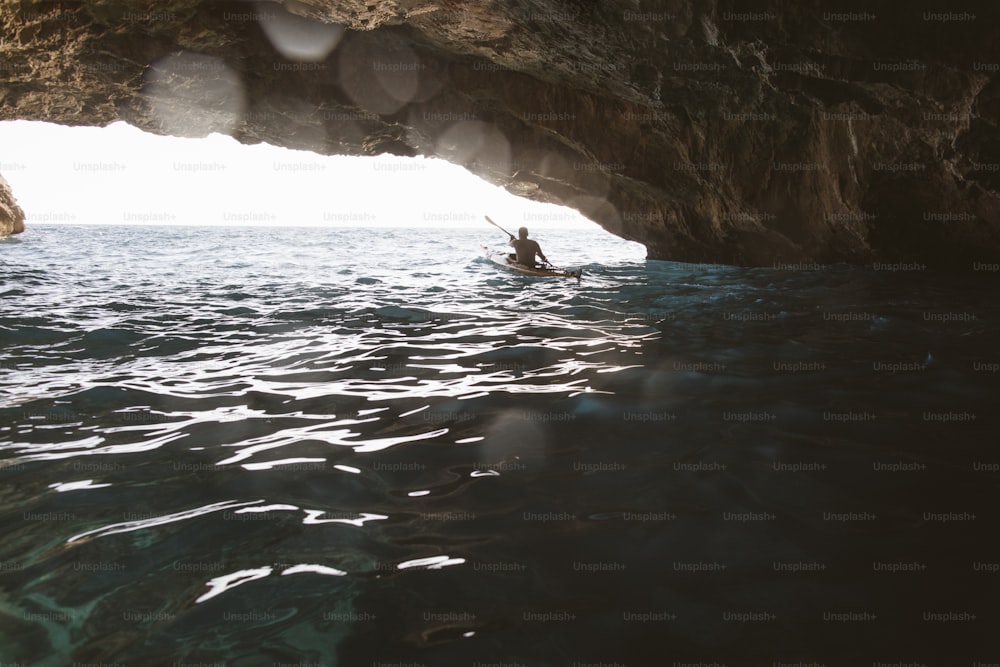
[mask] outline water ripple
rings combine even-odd
[[[531,646],[535,654],[510,654],[522,663],[567,664],[617,655],[630,664],[645,664],[664,636],[664,625],[621,622],[623,612],[680,609],[669,627],[679,655],[709,656],[743,641],[711,620],[752,603],[789,612],[778,639],[791,655],[808,655],[817,642],[854,640],[796,619],[820,618],[824,607],[915,609],[930,599],[967,599],[988,608],[988,588],[971,575],[930,578],[903,592],[852,574],[903,552],[936,564],[981,551],[995,526],[986,518],[934,532],[922,510],[993,506],[999,482],[993,452],[999,310],[991,285],[940,276],[894,276],[846,266],[799,272],[647,262],[632,249],[597,235],[552,233],[544,247],[554,255],[579,258],[586,271],[581,283],[517,277],[477,258],[478,234],[457,229],[406,248],[407,235],[351,230],[298,230],[80,229],[51,227],[5,245],[0,310],[0,589],[0,608],[13,629],[0,632],[18,662],[159,664],[169,654],[181,662],[226,662],[228,647],[250,642],[271,661],[366,664],[379,655],[388,663],[469,664],[503,646]],[[808,580],[772,570],[772,562],[817,562],[830,568]],[[821,520],[825,511],[878,513],[879,525]],[[671,570],[672,564],[723,562],[727,572],[704,576]],[[926,471],[886,476],[872,466],[922,464]],[[937,321],[924,313],[973,312],[977,319]],[[943,424],[925,415],[976,414],[976,420]],[[920,370],[873,371],[873,362],[908,364]],[[725,515],[777,517],[759,521],[723,520]],[[828,318],[829,313],[866,314],[865,319]],[[871,414],[866,422],[831,417]]]
[[[137,521],[130,521],[112,524],[78,534],[68,538],[66,542],[71,543],[90,538],[99,537],[121,533],[131,532],[151,528],[165,524],[182,521],[202,516],[211,513],[256,504],[262,500],[245,502],[231,501],[216,503],[197,508]]]

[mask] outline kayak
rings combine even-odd
[[[498,265],[523,275],[542,277],[559,277],[580,279],[582,275],[583,269],[571,270],[548,266],[530,267],[512,260],[506,252],[502,250],[492,249],[484,245],[482,247],[488,259]]]

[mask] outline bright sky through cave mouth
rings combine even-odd
[[[383,155],[375,157],[325,156],[263,144],[245,145],[228,136],[212,134],[205,138],[186,138],[149,134],[121,121],[104,128],[70,127],[40,122],[0,121],[0,173],[7,179],[26,214],[26,224],[43,223],[363,227],[485,227],[484,214],[508,228],[527,225],[530,229],[593,228],[594,223],[570,208],[521,199],[444,160]]]

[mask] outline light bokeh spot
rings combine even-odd
[[[179,136],[203,137],[213,132],[228,134],[242,121],[246,105],[244,87],[238,74],[219,58],[185,51],[178,54],[171,54],[153,63],[147,72],[143,91],[149,102],[149,110],[162,132]]]
[[[345,32],[342,25],[324,23],[296,15],[281,9],[275,9],[258,15],[258,23],[275,49],[287,59],[303,62],[322,62],[334,50]]]
[[[480,169],[507,174],[511,174],[511,151],[509,142],[501,131],[492,125],[479,121],[459,121],[454,123],[442,133],[436,144],[436,153],[451,162],[473,169],[478,165]]]

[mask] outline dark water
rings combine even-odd
[[[0,655],[5,663],[60,664],[616,665],[964,665],[1000,662],[998,499],[998,281],[989,270],[956,276],[839,266],[807,271],[699,266],[642,260],[642,249],[596,232],[547,232],[540,238],[549,257],[584,264],[583,282],[517,278],[476,257],[482,230],[215,229],[36,226],[21,238],[0,243]]]

